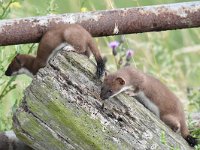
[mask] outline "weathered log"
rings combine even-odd
[[[179,135],[175,133],[149,111],[133,98],[123,94],[108,100],[103,103],[99,96],[101,84],[102,81],[98,80],[95,76],[96,67],[93,62],[84,56],[71,52],[60,51],[55,57],[51,59],[48,65],[44,68],[39,70],[38,74],[34,78],[30,86],[26,89],[24,98],[21,105],[14,115],[14,123],[13,124],[16,135],[24,142],[35,149],[42,150],[51,149],[49,150],[83,149],[87,150],[92,149],[103,149],[124,150],[128,149],[143,150],[147,149],[166,150],[172,147],[180,148],[182,150],[189,150],[190,148],[185,140]]]
[[[188,2],[186,3],[168,4],[164,5],[150,6],[120,9],[99,11],[82,13],[65,14],[61,15],[55,15],[39,17],[35,17],[19,19],[5,20],[0,21],[0,45],[8,45],[30,43],[38,42],[43,34],[56,23],[76,23],[80,24],[90,32],[94,36],[103,36],[119,34],[125,34],[147,32],[154,31],[158,31],[180,29],[185,28],[200,27],[200,2]]]

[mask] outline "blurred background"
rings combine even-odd
[[[186,29],[170,31],[156,32],[137,34],[96,38],[95,39],[103,56],[106,56],[107,60],[107,70],[114,71],[118,68],[128,63],[142,70],[147,73],[152,74],[163,82],[173,91],[174,91],[183,103],[188,117],[188,122],[191,130],[195,136],[200,136],[200,129],[194,128],[197,124],[191,117],[193,113],[200,112],[200,63],[199,59],[200,53],[200,28],[195,28],[191,29]],[[119,8],[135,7],[151,5],[164,4],[182,2],[192,2],[192,0],[156,0],[152,1],[148,0],[73,0],[0,0],[0,19],[12,19],[35,16],[42,16],[52,14],[72,13]],[[4,73],[8,65],[16,54],[19,53],[35,55],[37,48],[37,44],[25,44],[23,45],[19,45],[0,47],[0,131],[3,131],[12,129],[12,115],[13,113],[19,105],[23,97],[24,89],[31,83],[32,79],[23,74],[16,77],[6,77]]]

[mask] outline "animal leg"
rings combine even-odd
[[[38,71],[39,69],[45,67],[46,66],[46,62],[45,64],[44,62],[37,59],[36,59],[33,66],[33,74],[35,75]]]
[[[89,59],[90,55],[90,51],[87,49],[83,54],[87,56]]]
[[[75,52],[74,46],[73,48],[71,45],[68,45],[66,46],[62,49],[68,52]]]
[[[180,130],[180,123],[176,117],[172,115],[165,115],[161,117],[161,120],[167,125],[175,132],[179,132]]]

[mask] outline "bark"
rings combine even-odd
[[[82,13],[78,13],[58,15],[53,15],[38,17],[25,18],[21,19],[5,20],[0,21],[0,45],[9,45],[31,43],[38,42],[43,34],[50,28],[56,24],[69,23],[76,23],[80,24],[90,32],[93,36],[97,37],[102,36],[106,36],[120,34],[126,34],[147,32],[154,31],[159,31],[179,29],[185,28],[200,27],[200,2],[188,2],[186,3],[182,3],[142,7],[128,8],[109,10],[90,12]]]
[[[166,150],[174,147],[183,150],[188,150],[190,148],[184,139],[179,135],[175,133],[149,111],[133,98],[123,94],[103,102],[100,98],[99,94],[102,81],[97,79],[95,76],[96,67],[93,62],[84,56],[71,52],[60,51],[55,57],[51,59],[48,65],[44,68],[39,70],[39,72],[34,78],[30,86],[26,89],[24,98],[21,105],[14,115],[14,123],[13,124],[15,132],[19,139],[35,149],[42,150],[51,149],[49,150],[83,149],[87,150],[91,149],[128,150],[132,149],[137,150],[153,149],[158,150]]]

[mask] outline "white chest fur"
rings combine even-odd
[[[111,96],[109,97],[111,98],[117,95],[122,92],[127,90],[132,89],[132,86],[126,86],[124,87],[119,91]]]
[[[25,68],[21,68],[21,69],[17,71],[12,73],[12,75],[26,74],[27,75],[31,77],[33,77],[33,75],[29,70]]]
[[[12,131],[6,131],[5,134],[5,136],[12,140],[13,141],[18,141],[18,140],[14,132]]]
[[[158,107],[147,97],[145,96],[144,92],[140,91],[134,96],[134,97],[148,109],[152,112],[157,116],[160,118],[160,111]]]

